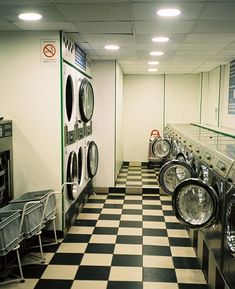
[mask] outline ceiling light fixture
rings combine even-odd
[[[19,19],[27,21],[33,21],[40,20],[42,17],[42,15],[38,13],[23,13],[18,15]]]
[[[170,9],[166,8],[168,9],[161,9],[156,12],[157,14],[157,15],[165,17],[172,17],[180,15],[181,11],[177,9],[173,8],[168,8]]]
[[[153,51],[149,53],[151,54],[149,55],[154,56],[160,56],[164,54],[162,51]]]
[[[148,64],[151,65],[158,65],[160,63],[157,61],[149,61]]]
[[[169,41],[169,38],[167,37],[160,36],[162,37],[156,37],[152,38],[152,41],[155,42],[159,42],[160,43]]]
[[[105,49],[110,50],[118,50],[120,47],[117,45],[107,45],[106,44]]]
[[[155,72],[159,70],[153,68],[149,68],[148,71],[151,72]]]

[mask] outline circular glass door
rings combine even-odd
[[[66,104],[66,115],[69,122],[71,119],[73,108],[74,94],[73,83],[71,75],[68,75],[66,82],[66,90],[65,94],[66,98],[65,102],[66,100],[65,106]]]
[[[91,84],[87,79],[83,79],[80,86],[79,93],[79,108],[81,116],[82,121],[87,122],[92,118],[94,107],[94,94],[93,89]]]
[[[82,183],[81,182],[83,171],[83,154],[82,147],[80,147],[78,151],[78,176],[77,174],[78,180],[78,184]]]
[[[195,173],[191,167],[186,163],[178,160],[168,161],[165,165],[163,165],[159,173],[159,183],[161,187],[167,194],[171,195],[173,194],[175,189],[179,183],[180,183],[184,180],[190,178],[195,177]]]
[[[66,181],[66,182],[73,183],[77,183],[78,168],[77,157],[76,153],[73,151],[71,152],[70,152],[67,164]],[[74,200],[76,196],[77,192],[77,185],[75,184],[68,184],[67,187],[67,194],[69,199]]]
[[[87,163],[88,176],[91,178],[92,178],[96,175],[98,167],[99,157],[98,152],[98,148],[95,142],[93,141],[91,141],[88,146]]]
[[[179,221],[187,227],[193,229],[202,229],[207,227],[213,224],[218,214],[219,200],[215,190],[200,179],[187,179],[180,183],[176,188],[172,197],[172,206],[176,216]]]
[[[225,226],[226,232],[225,238],[226,236],[227,247],[230,254],[234,257],[235,257],[235,199],[232,200],[228,203],[226,213],[226,222]],[[235,196],[233,195],[234,198]]]
[[[152,145],[152,151],[154,156],[157,157],[164,158],[168,156],[170,154],[171,150],[171,145],[169,141],[168,140],[159,138],[160,139],[155,140]]]

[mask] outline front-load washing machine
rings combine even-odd
[[[218,266],[221,270],[223,257],[222,247],[223,241],[223,232],[224,220],[223,211],[224,195],[230,190],[230,186],[227,180],[228,173],[232,165],[232,160],[226,156],[221,154],[206,147],[204,149],[204,155],[200,161],[200,166],[197,178],[189,178],[180,183],[174,190],[172,198],[172,204],[176,217],[187,227],[193,229],[202,230],[202,234],[209,250],[211,251]]]
[[[235,187],[233,184],[230,191],[226,194],[225,198],[224,209],[223,211],[225,220],[224,228],[223,259],[222,273],[228,284],[228,288],[233,289],[235,289],[235,234]],[[234,182],[235,184],[235,179]]]
[[[65,145],[73,144],[76,140],[75,126],[77,121],[76,116],[76,103],[75,99],[77,91],[76,90],[77,84],[76,86],[77,79],[76,75],[76,71],[72,66],[65,62],[63,62],[63,113],[64,127]]]

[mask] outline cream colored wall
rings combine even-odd
[[[115,170],[115,177],[116,179],[119,172],[123,162],[123,74],[121,69],[119,65],[117,63],[116,65],[116,109],[116,130],[115,128],[116,136],[116,147],[115,152],[116,156],[115,163],[116,163]]]
[[[93,119],[93,135],[98,147],[99,151],[99,168],[96,175],[94,179],[94,187],[109,187],[114,186],[115,174],[115,103],[115,97],[116,89],[115,85],[116,79],[115,80],[116,62],[114,61],[92,61],[92,70],[93,81],[92,81],[95,94],[95,105]]]
[[[0,108],[0,115],[13,120],[13,134],[14,180],[15,196],[27,191],[39,189],[51,188],[58,189],[60,184],[61,169],[60,132],[60,77],[59,62],[54,66],[42,65],[40,58],[40,39],[48,39],[59,40],[59,32],[18,32],[0,32],[0,71],[1,79]]]
[[[200,113],[200,76],[197,74],[193,75],[143,75],[124,75],[124,161],[148,161],[148,146],[150,133],[152,129],[159,129],[162,134],[164,124],[171,122],[179,123],[198,122]]]
[[[124,75],[124,97],[123,102],[124,106],[123,110],[124,132],[123,144],[124,150],[124,161],[146,161],[148,157],[148,146],[150,134],[153,129],[163,130],[163,123],[164,91],[164,75],[155,75],[151,76],[147,75]]]
[[[181,74],[179,75],[166,75],[165,78],[165,123],[182,123],[199,122],[200,110],[200,74]]]

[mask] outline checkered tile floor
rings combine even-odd
[[[139,164],[141,165],[123,165],[116,181],[116,187],[135,187],[154,188],[158,188],[159,184],[157,178],[159,170],[159,168],[148,168],[147,165],[143,165]]]
[[[144,289],[206,289],[207,285],[188,237],[187,232],[175,218],[171,209],[170,196],[158,195],[158,190],[149,190],[154,193],[133,194],[114,193],[92,195],[66,236],[64,240],[57,246],[51,247],[45,247],[46,264],[24,267],[25,283],[8,285],[3,288],[34,289]]]

